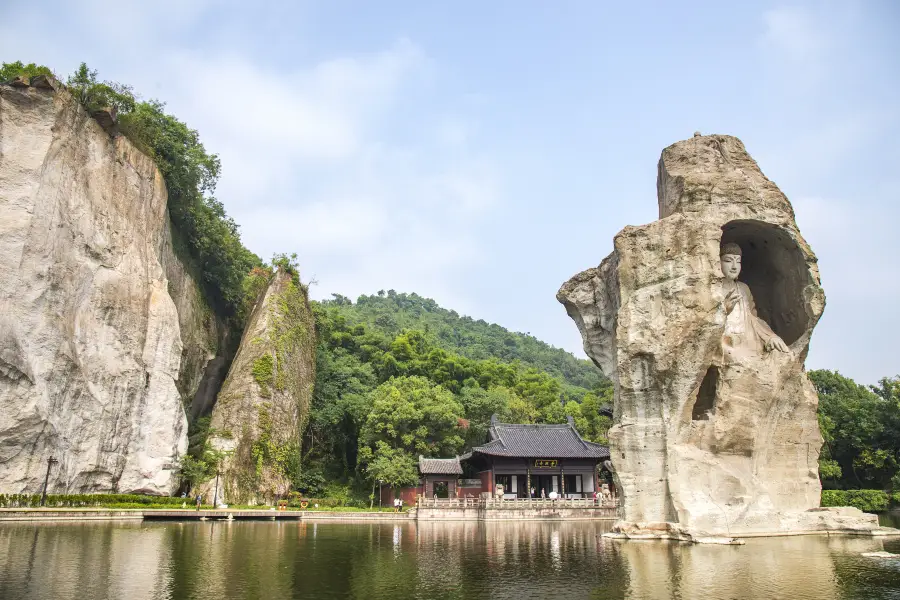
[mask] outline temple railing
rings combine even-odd
[[[489,499],[483,498],[436,498],[418,497],[417,506],[421,508],[477,508],[507,510],[572,508],[589,509],[615,509],[619,505],[616,498],[599,499],[589,498],[560,498],[556,499],[542,498]]]

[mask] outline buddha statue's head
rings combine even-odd
[[[727,280],[732,281],[736,280],[740,273],[741,269],[742,251],[739,245],[735,243],[726,243],[721,246],[720,255],[720,263],[723,274]]]

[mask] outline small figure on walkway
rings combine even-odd
[[[545,488],[541,488],[541,499],[546,499]]]
[[[535,488],[532,486],[530,489],[530,498],[534,498],[535,496]]]
[[[201,506],[202,502],[202,495],[198,494],[196,498],[196,511],[200,511]]]

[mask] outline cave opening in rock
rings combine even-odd
[[[709,414],[715,409],[715,403],[719,377],[719,373],[718,368],[711,366],[707,371],[700,385],[692,410],[692,420],[709,420]]]
[[[810,283],[804,255],[796,241],[784,229],[768,223],[752,220],[735,220],[723,225],[722,243],[736,242],[742,249],[742,265],[739,280],[747,284],[753,296],[758,314],[785,343],[791,344],[801,336],[808,326],[808,317],[804,307],[803,290]]]

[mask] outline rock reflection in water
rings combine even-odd
[[[900,561],[861,557],[863,552],[886,550],[900,553],[900,540],[884,542],[867,538],[802,537],[749,540],[745,547],[697,546],[664,542],[623,542],[600,537],[608,523],[572,522],[430,522],[423,523],[235,522],[116,524],[108,523],[0,524],[0,599],[157,599],[240,600],[252,598],[386,598],[393,600],[412,598],[594,598],[598,599],[643,598],[900,598]]]

